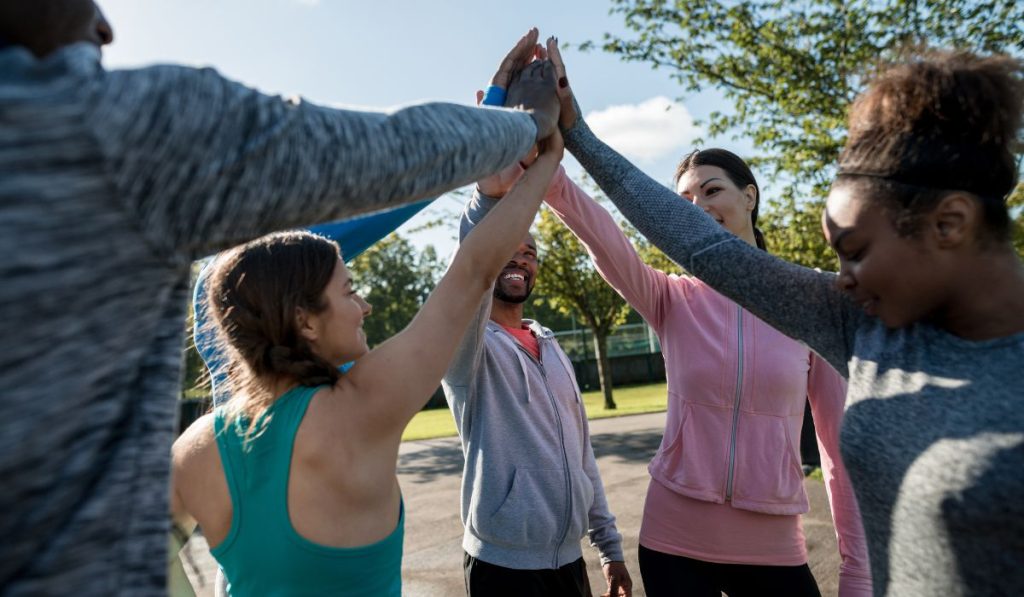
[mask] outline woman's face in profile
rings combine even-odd
[[[840,267],[837,283],[868,315],[878,317],[889,328],[904,327],[940,311],[949,299],[949,271],[930,242],[926,231],[920,236],[900,236],[889,214],[871,194],[870,185],[858,184],[837,184],[830,192],[822,218],[823,232],[838,256]]]

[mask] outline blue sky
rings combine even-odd
[[[132,67],[155,63],[174,63],[215,67],[224,75],[270,93],[297,94],[318,103],[378,109],[425,100],[473,103],[475,90],[483,88],[502,56],[530,26],[540,27],[541,36],[558,35],[564,48],[570,43],[600,39],[604,32],[625,33],[621,18],[607,13],[611,4],[605,0],[521,0],[513,3],[488,0],[363,0],[97,0],[115,29],[115,43],[104,51],[107,68]],[[674,101],[684,92],[666,73],[638,63],[626,63],[601,51],[582,53],[566,48],[563,52],[571,82],[588,120],[600,136],[655,178],[668,184],[676,162],[700,133],[693,123],[723,103],[714,91],[689,96],[681,103]],[[443,256],[452,247],[451,229],[438,229],[413,235],[414,243],[433,243]],[[443,198],[399,232],[406,233],[424,221],[456,210],[459,199]],[[748,154],[749,146],[726,139],[718,144]],[[565,162],[571,176],[581,171],[568,155]]]

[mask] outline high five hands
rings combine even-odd
[[[544,49],[536,43],[540,32],[535,28],[531,28],[502,60],[489,84],[507,89],[505,106],[524,110],[530,113],[537,127],[537,141],[545,139],[555,131],[558,122],[560,99],[556,93],[555,74],[553,66],[545,60],[537,61],[538,52]],[[478,91],[478,101],[483,97]]]
[[[538,141],[554,132],[555,121],[563,132],[575,123],[577,113],[556,37],[549,37],[544,46],[538,43],[539,32],[537,28],[531,28],[504,57],[490,80],[490,85],[507,90],[504,106],[530,111],[538,128]],[[537,158],[538,150],[536,146],[520,162],[478,182],[480,192],[491,197],[500,198],[507,192],[523,172]],[[478,90],[475,96],[478,104],[484,101],[485,92]],[[551,142],[541,146],[550,147]]]

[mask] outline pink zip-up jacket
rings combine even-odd
[[[765,514],[794,515],[809,511],[799,452],[799,438],[805,401],[809,398],[818,437],[824,479],[837,534],[841,559],[840,596],[872,594],[866,544],[856,499],[840,456],[838,441],[847,384],[833,368],[802,345],[780,333],[695,278],[670,275],[645,265],[611,215],[570,180],[562,169],[554,178],[544,201],[583,243],[602,277],[646,320],[659,337],[668,377],[668,407],[665,433],[659,450],[648,468],[653,478],[670,489],[691,498]]]

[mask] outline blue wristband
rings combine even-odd
[[[506,98],[506,90],[499,86],[491,85],[486,89],[484,97],[481,103],[484,105],[493,106],[504,106]]]

